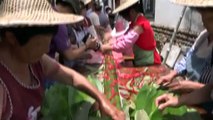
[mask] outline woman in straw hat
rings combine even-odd
[[[139,1],[137,0],[121,0],[121,2],[119,6],[112,12],[115,13],[113,14],[118,13],[126,20],[131,22],[129,31],[124,35],[122,36],[122,40],[119,40],[119,42],[116,42],[116,40],[114,40],[115,42],[102,45],[101,49],[102,51],[106,51],[113,50],[117,52],[122,52],[127,49],[132,48],[133,48],[134,57],[134,61],[133,61],[135,66],[139,66],[156,65],[161,64],[161,60],[159,55],[156,49],[156,42],[154,38],[154,33],[150,25],[149,21],[145,18],[141,12],[142,11],[141,4],[137,2]],[[110,38],[109,36],[105,38],[106,40],[111,39],[117,39],[115,38]],[[121,37],[118,38],[121,39]]]
[[[172,94],[165,94],[161,96],[156,99],[156,104],[158,107],[161,110],[169,106],[173,106],[174,107],[179,106],[184,104],[189,105],[194,105],[206,102],[211,101],[213,100],[213,84],[211,83],[210,83],[199,89],[188,94],[183,95],[179,97],[171,95]],[[177,3],[182,5],[186,5],[191,7],[194,8],[199,11],[202,17],[203,22],[209,34],[208,41],[209,45],[211,45],[213,41],[213,1],[211,0],[171,0],[172,2]],[[212,80],[213,78],[213,70],[212,66],[208,66],[211,67],[202,74],[205,76],[210,76],[208,77],[203,77],[206,79]]]
[[[94,87],[82,76],[74,71],[61,65],[43,53],[47,53],[52,36],[57,32],[57,26],[55,25],[74,23],[82,20],[82,17],[69,14],[61,14],[54,11],[51,7],[47,0],[2,0],[0,4],[0,24],[1,28],[0,57],[0,120],[6,120],[10,119],[15,120],[35,120],[41,104],[44,91],[42,85],[44,76],[50,76],[55,79],[57,79],[64,83],[71,85],[79,89],[84,91],[97,100],[100,106],[102,112],[116,120],[120,119],[124,120],[124,114],[111,105],[109,101]]]

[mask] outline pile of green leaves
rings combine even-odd
[[[79,91],[72,87],[70,87],[60,84],[55,84],[55,85],[50,88],[50,89],[46,91],[44,100],[41,112],[42,112],[43,118],[41,119],[46,120],[79,120],[88,119],[88,117],[89,111],[94,101],[90,97],[83,93]]]
[[[70,86],[65,85],[57,83],[50,87],[50,89],[46,90],[44,99],[41,110],[42,118],[42,120],[108,120],[109,118],[101,116],[99,111],[94,111],[92,108],[93,103],[94,105],[95,100],[90,97],[82,92]],[[103,85],[94,75],[90,75],[89,74],[88,79],[93,85],[97,87],[98,90],[103,92]]]
[[[155,104],[155,99],[159,96],[167,92],[163,90],[159,90],[156,86],[152,84],[153,85],[144,85],[140,91],[139,92],[134,101],[135,102],[131,102],[130,107],[125,108],[128,109],[130,117],[131,118],[134,120],[142,120],[140,119],[147,120],[201,120],[200,116],[199,115],[196,111],[192,109],[188,109],[186,106],[182,106],[178,108],[170,108],[172,107],[167,108],[163,111],[160,111]]]
[[[60,84],[56,84],[46,91],[45,96],[44,102],[42,106],[42,110],[41,111],[43,116],[42,120],[110,120],[107,118],[101,117],[100,112],[91,112],[91,108],[94,102],[94,100],[87,95],[75,89],[75,88]],[[177,108],[168,108],[163,111],[159,111],[155,103],[155,98],[167,92],[166,91],[157,89],[154,85],[144,85],[137,95],[136,95],[134,99],[127,101],[123,99],[122,104],[123,104],[122,108],[125,112],[127,116],[125,120],[201,120],[200,117],[196,111],[189,109],[185,106]],[[92,84],[94,84],[101,92],[103,89],[103,84],[99,81],[91,74],[88,78]]]

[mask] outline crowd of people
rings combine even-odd
[[[45,89],[47,89],[56,82],[61,82],[74,87],[86,93],[95,99],[99,104],[100,110],[114,120],[125,120],[125,114],[110,103],[110,101],[92,85],[88,81],[84,76],[74,70],[75,68],[87,64],[102,64],[102,54],[106,54],[110,51],[122,54],[134,54],[134,59],[130,66],[135,67],[139,67],[155,65],[161,65],[161,57],[156,47],[156,42],[153,30],[148,19],[144,15],[142,7],[138,0],[124,0],[113,10],[107,6],[102,6],[95,1],[91,0],[80,0],[76,5],[75,0],[58,0],[50,2],[46,0],[2,0],[0,3],[0,36],[1,40],[0,45],[0,119],[5,120],[11,119],[14,120],[33,120],[38,119],[38,116],[31,115],[30,111],[35,113],[39,113]],[[213,71],[212,67],[213,63],[213,14],[213,1],[209,0],[172,0],[173,2],[191,7],[198,11],[202,16],[203,23],[206,29],[199,35],[191,49],[183,59],[175,65],[175,69],[168,74],[158,79],[156,83],[167,88],[172,91],[177,91],[185,94],[178,97],[171,94],[165,94],[156,98],[156,104],[161,111],[170,106],[174,107],[182,105],[192,105],[211,102],[203,106],[208,106],[212,104],[213,94]],[[187,76],[186,79],[176,81],[172,80],[177,76]],[[112,25],[111,19],[109,19],[110,15],[117,15],[116,19]],[[114,33],[112,29],[115,25]]]

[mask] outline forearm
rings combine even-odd
[[[194,90],[197,90],[202,88],[206,85],[198,82],[193,82],[193,86]]]
[[[81,54],[78,59],[89,59],[90,58],[90,54],[89,54],[85,52]]]
[[[76,88],[84,92],[89,95],[95,99],[100,102],[101,100],[102,98],[103,100],[103,95],[91,84],[89,82],[86,78],[73,70],[68,68],[61,65],[60,66],[60,67],[56,75],[55,74],[55,78],[61,82],[69,85],[73,85]]]
[[[82,47],[74,49],[71,49],[71,48],[64,53],[65,58],[69,60],[73,60],[81,58],[83,53],[84,53],[87,48],[86,46],[82,46]]]
[[[213,86],[212,84],[210,85],[210,84],[203,87],[200,89],[194,91],[188,94],[183,95],[179,97],[179,101],[180,105],[194,105],[209,101],[211,100],[210,96],[212,88],[213,90]]]
[[[171,70],[173,71],[169,71],[171,72],[167,75],[170,77],[171,77],[171,79],[177,76],[178,74],[179,73],[175,70]]]
[[[139,34],[133,30],[131,30],[131,31],[127,33],[127,34],[120,37],[116,40],[113,42],[113,50],[118,52],[122,52],[127,50],[126,49],[132,48],[132,47],[138,39],[139,38]]]

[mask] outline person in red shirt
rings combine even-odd
[[[115,13],[113,14],[118,13],[126,20],[131,22],[130,27],[130,29],[123,35],[117,38],[121,39],[119,41],[115,40],[114,41],[116,42],[109,43],[101,46],[101,49],[103,52],[111,50],[118,52],[122,52],[132,47],[133,49],[134,56],[134,60],[133,62],[135,66],[157,65],[161,64],[161,59],[159,54],[157,51],[156,46],[156,42],[154,37],[154,33],[150,24],[150,23],[141,12],[141,4],[138,3],[138,0],[121,0],[121,4],[112,12]],[[104,40],[117,39],[107,35],[106,35]]]

